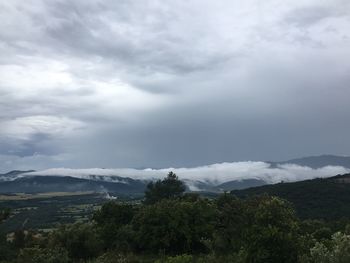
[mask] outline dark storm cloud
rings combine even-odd
[[[350,25],[349,4],[345,1],[285,1],[282,6],[280,1],[225,1],[217,3],[210,1],[72,1],[57,0],[53,1],[21,1],[1,2],[0,15],[3,22],[0,26],[0,155],[6,169],[26,166],[44,168],[55,166],[88,167],[94,166],[115,167],[127,166],[138,167],[192,166],[225,161],[244,160],[279,160],[297,156],[326,153],[349,154],[350,145],[347,136],[350,130],[349,115]]]

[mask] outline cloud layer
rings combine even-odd
[[[35,175],[64,176],[69,176],[81,178],[89,178],[91,175],[104,176],[108,179],[108,177],[113,176],[126,177],[141,180],[148,180],[163,179],[169,171],[173,171],[178,175],[181,180],[186,180],[206,182],[216,185],[230,181],[236,180],[253,179],[257,179],[262,180],[268,183],[277,183],[282,181],[289,182],[318,178],[323,178],[346,173],[350,171],[350,169],[338,166],[327,166],[317,169],[313,169],[309,167],[292,164],[288,164],[280,165],[276,168],[271,168],[269,163],[262,162],[236,162],[232,163],[223,163],[191,168],[144,169],[102,169],[98,168],[90,169],[77,169],[57,168],[23,174],[21,176]]]
[[[61,167],[192,167],[212,163],[251,160],[278,160],[325,153],[350,154],[349,132],[350,92],[350,5],[348,0],[305,1],[249,0],[244,2],[227,0],[217,2],[200,0],[180,1],[147,0],[143,1],[79,0],[25,1],[13,0],[0,2],[0,80],[0,170]]]

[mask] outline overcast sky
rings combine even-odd
[[[41,169],[53,167],[191,167],[213,163],[249,160],[283,160],[295,157],[328,153],[350,155],[350,1],[346,0],[236,0],[207,1],[203,0],[172,1],[104,0],[54,0],[46,1],[0,0],[0,170],[21,169]]]

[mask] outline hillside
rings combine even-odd
[[[345,174],[323,179],[317,179],[288,183],[280,183],[272,185],[267,185],[241,190],[234,190],[230,192],[240,198],[256,195],[267,194],[277,196],[285,199],[293,203],[299,217],[304,218],[320,218],[329,220],[332,219],[339,219],[343,217],[350,217],[350,174]]]
[[[325,155],[324,155],[319,155],[321,156],[311,156],[300,158],[292,159],[287,161],[277,162],[267,162],[270,163],[272,167],[276,167],[277,165],[290,164],[294,164],[302,166],[306,166],[315,169],[321,168],[327,166],[341,166],[346,168],[350,168],[350,157],[348,156]]]
[[[146,183],[139,180],[135,180],[128,178],[121,178],[117,181],[112,182],[108,181],[85,179],[66,176],[28,176],[24,177],[20,177],[10,181],[0,181],[0,193],[17,193],[15,192],[30,193],[55,192],[57,191],[62,192],[93,191],[94,192],[110,192],[122,194],[128,194],[143,193],[146,186]]]

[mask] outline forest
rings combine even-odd
[[[247,196],[240,198],[231,193],[224,193],[214,199],[187,192],[184,183],[171,171],[166,178],[148,184],[143,201],[139,203],[115,200],[105,203],[87,222],[62,225],[52,231],[44,232],[37,230],[20,228],[10,235],[2,232],[0,239],[0,262],[27,263],[61,263],[78,262],[103,263],[122,262],[126,263],[137,262],[176,263],[201,262],[249,262],[253,263],[264,262],[278,263],[283,262],[320,263],[337,262],[341,263],[350,262],[350,221],[346,218],[329,219],[301,218],[297,216],[293,203],[276,196],[263,194]],[[11,215],[11,210],[3,209],[0,213],[0,223],[5,222]]]

